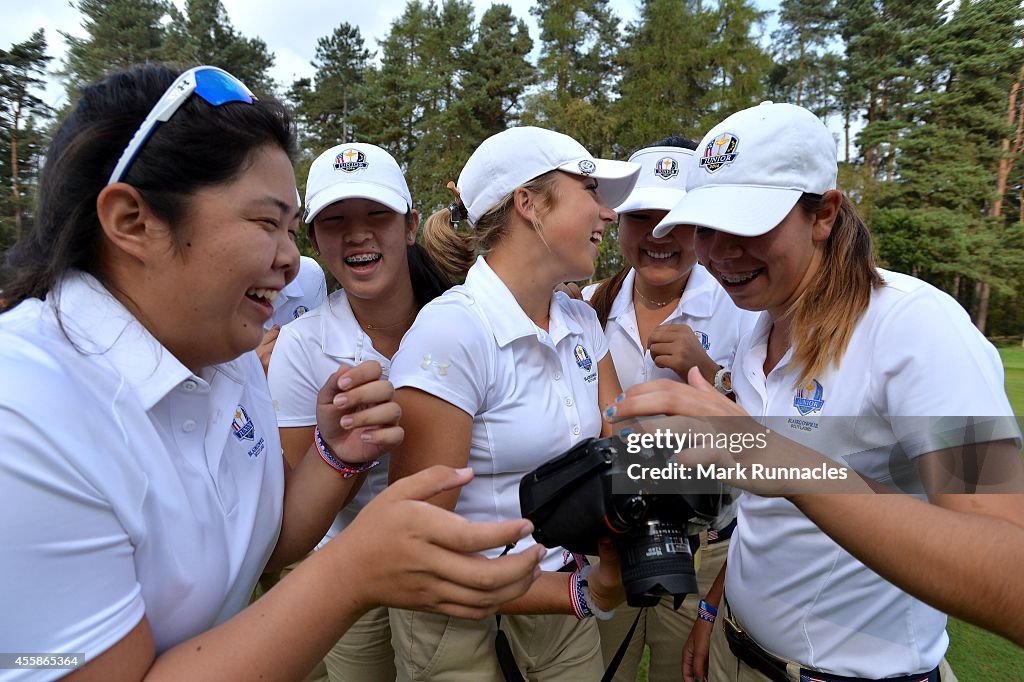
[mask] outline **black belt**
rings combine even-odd
[[[727,615],[718,614],[723,621],[724,630],[731,652],[742,662],[765,675],[773,682],[790,682],[786,662],[763,649]],[[800,682],[876,682],[873,678],[843,676],[800,667]],[[938,667],[929,672],[911,675],[884,678],[884,682],[940,682]]]

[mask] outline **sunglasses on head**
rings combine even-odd
[[[212,106],[219,106],[229,102],[253,103],[257,98],[241,81],[222,69],[211,66],[198,66],[183,72],[164,93],[140,125],[123,152],[108,181],[107,185],[121,181],[146,142],[160,124],[169,120],[180,108],[188,98],[195,94]]]

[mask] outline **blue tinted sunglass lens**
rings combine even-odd
[[[218,106],[228,102],[243,102],[251,104],[254,98],[243,84],[231,76],[218,70],[210,69],[198,70],[194,75],[196,84],[195,93],[211,105]]]

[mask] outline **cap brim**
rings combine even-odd
[[[562,165],[557,169],[571,174],[583,177],[592,177],[598,180],[599,185],[598,190],[600,195],[609,206],[616,206],[624,202],[632,191],[639,176],[642,166],[635,163],[605,159],[580,159]],[[595,171],[585,174],[580,171],[579,163],[584,160],[593,161]]]
[[[331,204],[347,199],[360,198],[377,202],[398,213],[403,214],[407,213],[410,207],[405,198],[400,194],[389,188],[375,183],[357,182],[339,182],[325,188],[313,196],[307,199],[303,220],[307,223],[311,223],[319,212]]]
[[[643,210],[660,210],[669,211],[675,207],[686,193],[684,190],[678,189],[650,187],[638,187],[633,190],[622,204],[615,206],[614,210],[619,214]]]
[[[677,225],[694,225],[745,237],[752,237],[764,234],[775,228],[793,208],[803,193],[802,190],[761,187],[723,185],[698,187],[686,193],[680,201],[652,231],[653,236],[661,237],[667,234]]]

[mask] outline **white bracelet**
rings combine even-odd
[[[614,615],[615,609],[605,611],[598,607],[591,594],[589,588],[588,577],[593,568],[590,564],[580,568],[579,575],[580,585],[587,607],[594,616],[599,620],[610,620]]]

